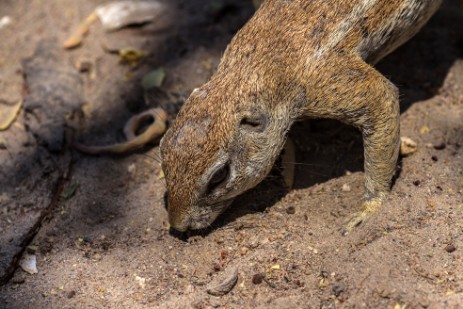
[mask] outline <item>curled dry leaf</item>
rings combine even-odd
[[[165,132],[166,128],[167,115],[163,109],[159,108],[155,108],[134,116],[128,121],[124,128],[125,135],[128,141],[123,143],[116,144],[105,146],[89,146],[74,142],[73,147],[79,151],[84,153],[93,155],[106,154],[119,154],[126,153],[144,146],[159,137]],[[150,118],[154,120],[144,132],[138,135],[135,133],[139,130],[142,123]]]
[[[223,275],[218,277],[209,284],[207,288],[207,293],[214,296],[222,296],[228,293],[232,290],[236,283],[238,279],[238,267],[237,265],[227,269]]]

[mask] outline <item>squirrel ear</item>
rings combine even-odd
[[[268,123],[268,119],[266,115],[261,113],[259,114],[255,114],[243,117],[240,122],[240,127],[241,129],[253,132],[257,132],[259,133],[264,131],[267,126]]]

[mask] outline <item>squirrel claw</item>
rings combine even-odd
[[[381,206],[382,201],[379,199],[372,199],[370,200],[364,201],[362,204],[363,211],[357,212],[351,216],[346,226],[346,229],[345,234],[346,234],[351,231],[357,227],[362,223],[367,220],[370,216],[378,211]]]

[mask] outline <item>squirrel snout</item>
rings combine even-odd
[[[179,224],[173,223],[175,224],[170,223],[170,228],[174,229],[175,231],[183,233],[189,230],[189,226],[185,224]]]
[[[177,213],[173,211],[169,211],[168,214],[170,227],[174,229],[179,232],[186,232],[189,228],[189,220],[180,214]]]

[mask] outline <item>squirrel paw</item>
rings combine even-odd
[[[351,231],[365,221],[373,214],[377,212],[381,206],[382,202],[380,199],[373,199],[362,202],[362,206],[363,210],[354,214],[350,217],[349,221],[346,227],[346,232],[350,232]]]

